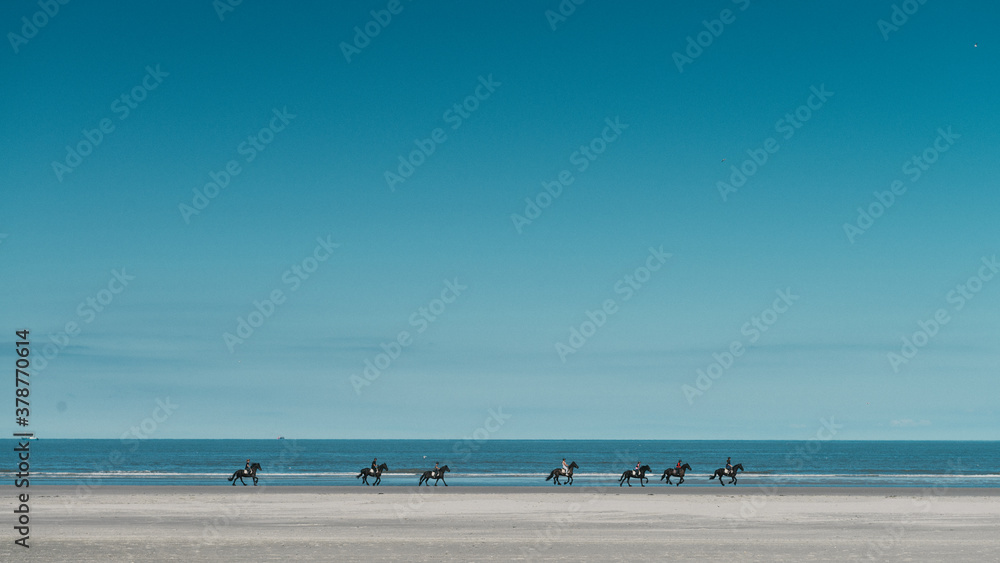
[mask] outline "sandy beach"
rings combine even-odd
[[[16,546],[10,524],[0,551],[0,560],[9,561],[325,561],[398,560],[402,561],[473,560],[603,561],[674,558],[809,561],[864,559],[899,561],[980,561],[993,559],[1000,550],[1000,489],[848,489],[727,487],[716,490],[666,487],[592,488],[356,487],[78,487],[31,486],[29,550]],[[5,498],[14,499],[15,489],[3,487]]]

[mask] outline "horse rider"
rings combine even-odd
[[[439,471],[439,462],[435,462],[435,465],[432,471],[432,477],[436,479]]]
[[[638,461],[635,468],[633,471],[634,475],[638,477],[639,475],[640,477],[640,468],[641,460],[639,463]]]
[[[569,474],[569,469],[565,459],[564,457],[562,460],[562,470],[563,474],[568,476]]]
[[[246,475],[250,475],[251,473],[251,465],[249,457],[246,461],[245,466],[245,470],[244,470]]]
[[[682,466],[682,460],[679,459],[677,463],[675,469],[679,472]]]
[[[731,474],[732,470],[731,457],[727,457],[725,468],[726,475],[727,475]]]
[[[371,466],[372,474],[377,474],[377,457],[375,457],[371,463]]]

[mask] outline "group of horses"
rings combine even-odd
[[[561,467],[552,470],[545,481],[552,480],[555,485],[560,485],[564,484],[560,479],[565,479],[565,484],[572,485],[574,470],[580,468],[574,460],[565,469]],[[387,463],[382,463],[375,469],[368,467],[362,469],[356,477],[361,479],[363,484],[376,486],[380,484],[383,471],[388,471]],[[679,468],[669,468],[664,471],[660,479],[668,485],[673,484],[677,486],[683,483],[686,472],[692,468],[689,464],[685,463]],[[619,486],[626,484],[631,487],[631,478],[637,478],[643,488],[649,480],[645,474],[652,471],[649,465],[643,465],[637,470],[626,470],[619,479]],[[262,469],[260,464],[256,462],[250,465],[250,470],[242,469],[235,471],[232,476],[227,479],[235,486],[237,479],[246,487],[243,477],[252,478],[255,487],[258,483],[257,471]],[[732,485],[737,484],[737,473],[744,470],[742,463],[734,464],[731,470],[724,468],[717,469],[709,479],[718,478],[720,485],[724,486],[723,477],[729,477]],[[443,474],[450,471],[449,467],[445,465],[435,471],[431,470],[424,471],[419,480],[418,485],[428,486],[431,479],[435,480],[435,487],[439,480],[448,486]],[[677,484],[670,481],[674,477],[678,477]],[[368,477],[374,477],[374,481],[369,484]]]
[[[363,468],[355,478],[361,478],[363,484],[376,486],[380,484],[382,471],[389,471],[386,463],[381,463],[375,471],[371,467]],[[428,486],[431,479],[435,480],[434,486],[438,486],[438,481],[442,481],[445,486],[448,486],[444,478],[444,473],[451,471],[447,464],[435,470],[424,471],[419,479],[418,486],[422,485]],[[372,483],[368,483],[369,476],[375,478]]]
[[[683,483],[686,472],[692,468],[689,464],[685,463],[679,468],[669,468],[664,471],[660,480],[669,485],[674,484],[678,486]],[[650,480],[646,477],[646,473],[652,471],[649,465],[643,465],[637,470],[626,470],[619,479],[619,486],[626,484],[631,487],[631,478],[638,478],[641,486]],[[565,470],[561,467],[553,470],[546,479],[546,481],[553,480],[554,484],[561,486],[560,477],[564,477],[568,486],[573,484],[573,470],[579,467],[574,460]],[[718,477],[720,485],[724,486],[723,477],[729,477],[732,485],[737,483],[737,472],[744,470],[742,463],[733,465],[731,471],[724,468],[717,469],[708,479],[712,480]],[[678,477],[678,483],[672,483],[672,477]]]

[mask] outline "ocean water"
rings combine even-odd
[[[639,461],[652,467],[650,485],[662,486],[661,473],[681,459],[691,465],[683,487],[720,486],[708,477],[731,456],[734,464],[742,463],[746,471],[739,476],[739,486],[1000,487],[1000,442],[942,441],[770,441],[489,440],[480,442],[459,440],[60,440],[38,439],[30,443],[31,483],[69,485],[229,485],[226,478],[243,467],[246,457],[261,464],[260,484],[271,486],[321,485],[361,486],[356,476],[376,456],[390,468],[381,481],[384,486],[416,486],[420,473],[439,462],[452,470],[444,477],[449,485],[484,486],[553,486],[544,479],[564,458],[580,465],[574,474],[576,486],[614,486],[621,474]],[[0,463],[0,476],[9,483],[13,482],[16,441],[7,439],[9,462]]]

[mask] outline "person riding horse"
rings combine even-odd
[[[633,471],[634,475],[638,477],[640,474],[640,472],[641,462],[637,462],[636,466]]]
[[[731,457],[727,457],[726,463],[725,465],[726,475],[729,475],[732,471]]]
[[[247,475],[249,475],[251,471],[251,463],[249,458],[247,459],[246,460],[245,467],[245,471]]]
[[[431,478],[436,478],[439,472],[439,462],[435,462],[435,465],[432,471]]]
[[[564,457],[562,460],[562,469],[563,475],[568,475],[569,473],[569,469],[566,461]]]
[[[371,469],[373,473],[377,473],[377,457],[375,457],[371,463]]]

